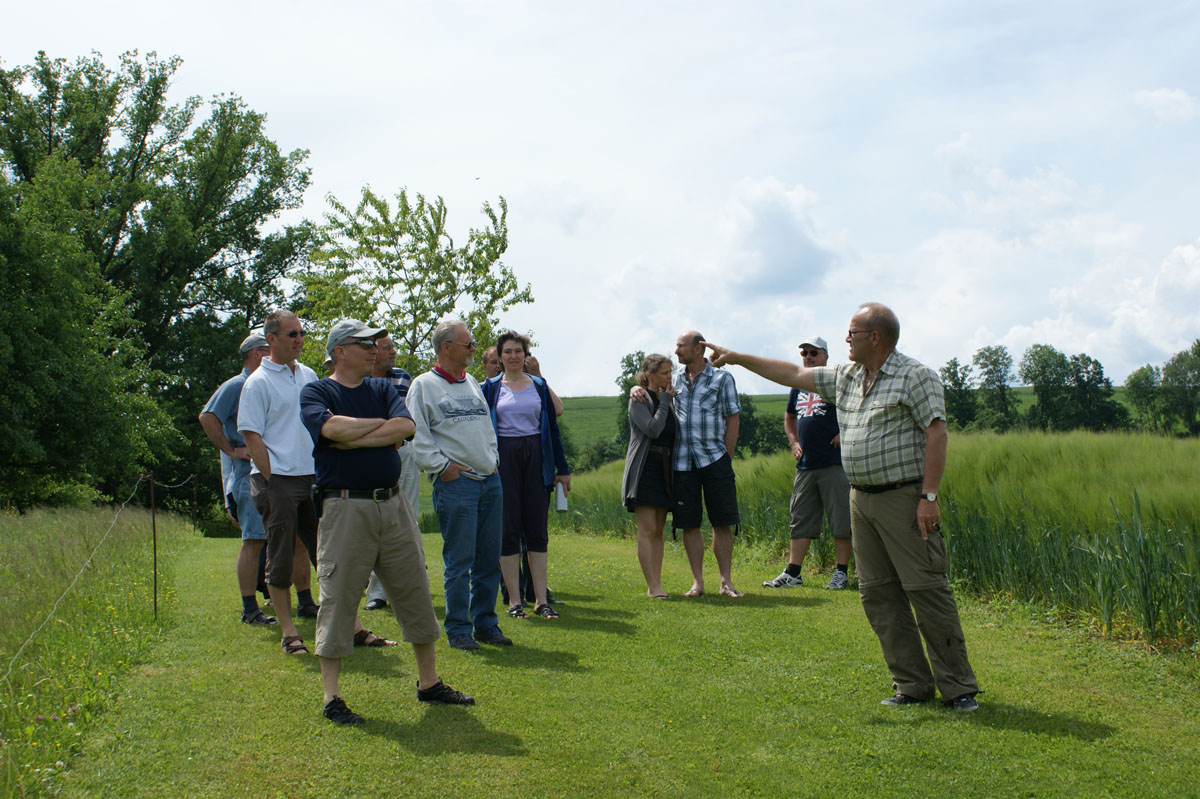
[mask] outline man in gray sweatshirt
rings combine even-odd
[[[406,401],[417,430],[413,443],[417,464],[433,481],[432,499],[443,539],[445,610],[444,628],[453,649],[479,650],[479,642],[505,646],[513,645],[499,627],[495,607],[500,578],[499,566],[502,502],[496,437],[487,404],[477,382],[465,369],[473,361],[476,343],[462,320],[452,319],[439,322],[431,338],[437,362],[431,371],[414,378]]]

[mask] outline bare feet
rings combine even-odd
[[[684,593],[684,597],[692,598],[701,596],[705,594],[703,587],[694,584],[689,590]]]
[[[668,599],[670,595],[666,593],[660,588],[657,590],[647,590],[647,597],[651,598],[660,599]]]

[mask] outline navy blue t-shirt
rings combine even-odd
[[[841,463],[840,450],[832,445],[833,438],[839,434],[836,406],[823,400],[819,395],[794,388],[789,393],[785,413],[796,416],[798,439],[803,451],[801,458],[797,463],[797,468],[803,470],[822,468]]]
[[[303,423],[314,440],[314,455],[317,485],[323,488],[365,490],[394,487],[400,476],[401,462],[397,451],[393,445],[345,450],[332,447],[332,442],[319,434],[321,429],[332,415],[362,418],[411,418],[403,400],[387,378],[366,378],[358,387],[348,388],[329,377],[309,384],[302,388],[300,396],[300,410]]]

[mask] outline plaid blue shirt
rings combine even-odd
[[[726,430],[725,417],[740,413],[740,405],[734,379],[727,371],[714,369],[706,360],[705,368],[692,383],[688,378],[686,369],[679,369],[674,376],[675,401],[674,405],[678,426],[674,455],[673,468],[678,471],[689,471],[710,465],[726,454],[724,439]]]

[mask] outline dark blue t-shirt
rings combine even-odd
[[[832,439],[840,433],[835,405],[824,401],[819,395],[794,388],[789,393],[785,413],[796,417],[798,438],[803,452],[797,464],[797,469],[806,470],[841,464],[840,450],[832,445]]]
[[[362,418],[411,418],[403,400],[387,379],[367,378],[357,387],[349,388],[329,378],[307,384],[301,389],[300,410],[303,423],[314,440],[314,455],[317,485],[323,488],[365,490],[395,486],[400,476],[401,464],[397,450],[392,445],[347,450],[334,448],[331,441],[319,435],[322,427],[332,415]]]

